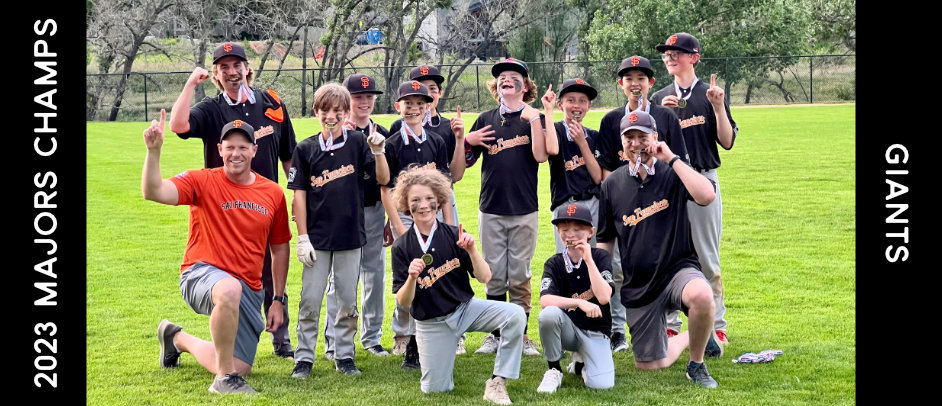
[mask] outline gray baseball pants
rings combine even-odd
[[[585,381],[586,386],[593,389],[606,389],[614,387],[615,369],[610,346],[610,338],[601,332],[585,330],[576,327],[563,310],[555,306],[549,306],[542,309],[538,319],[541,343],[543,347],[544,355],[548,361],[558,361],[562,358],[564,350],[578,352],[584,359],[586,376]]]
[[[538,229],[538,211],[526,215],[512,216],[493,215],[482,212],[479,213],[479,226],[484,257],[492,272],[492,276],[485,289],[487,295],[502,295],[509,291],[509,301],[522,307],[528,313],[531,309],[530,263],[535,251]]]
[[[297,346],[295,352],[295,362],[304,361],[313,362],[317,338],[321,304],[329,284],[335,285],[335,297],[338,305],[337,316],[333,324],[334,332],[337,336],[335,346],[335,359],[354,358],[354,337],[356,333],[358,314],[356,302],[359,267],[361,248],[351,250],[335,251],[315,250],[317,259],[313,267],[303,267],[302,280],[302,289],[300,293],[298,322],[297,327]]]

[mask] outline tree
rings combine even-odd
[[[89,42],[96,46],[99,73],[121,73],[118,83],[114,89],[114,96],[108,121],[115,121],[119,112],[134,61],[144,46],[157,47],[146,40],[150,29],[157,22],[158,18],[174,4],[174,0],[134,0],[130,1],[114,0],[99,0],[94,2],[94,11],[91,15],[92,22],[88,26],[86,36]],[[87,117],[93,117],[97,111],[98,102],[106,89],[102,86],[95,90],[90,98],[91,105],[87,109]],[[98,84],[103,85],[103,76]]]
[[[688,32],[698,37],[705,58],[697,70],[708,73],[719,73],[724,81],[727,95],[733,83],[746,82],[751,87],[774,82],[767,80],[769,72],[784,73],[798,58],[749,58],[783,55],[799,55],[809,50],[810,34],[810,15],[801,0],[678,0],[670,3],[653,0],[613,0],[597,11],[587,40],[591,42],[593,55],[598,59],[619,60],[630,55],[638,54],[653,58],[660,57],[654,48],[675,32]],[[663,69],[656,69],[657,81],[668,84],[671,80]],[[779,87],[787,101],[793,97],[779,82]],[[708,58],[738,57],[722,62]]]

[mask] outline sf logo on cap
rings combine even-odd
[[[640,57],[636,56],[633,56],[631,59],[631,65],[633,66],[637,66],[640,62]]]
[[[421,85],[420,83],[416,81],[412,81],[411,85],[414,90],[419,90]]]
[[[629,116],[629,123],[634,124],[638,119],[638,115],[635,113],[631,113]]]
[[[584,85],[586,83],[581,79],[576,79],[576,83],[580,85]]]
[[[361,77],[361,84],[363,88],[367,88],[370,86],[370,82],[369,78],[364,76],[365,77]]]
[[[678,38],[677,34],[670,36],[667,42],[667,45],[674,45],[676,42]]]
[[[571,216],[576,212],[577,206],[574,204],[570,204],[567,208],[567,214]]]
[[[419,69],[420,73],[423,75],[428,75],[429,73],[429,67],[427,66],[421,66]]]
[[[244,121],[239,120],[235,120],[234,122],[233,120],[233,127],[235,128],[239,128],[242,126],[243,122]]]
[[[227,42],[223,46],[223,50],[224,48],[225,52],[231,52],[233,48],[232,44]]]

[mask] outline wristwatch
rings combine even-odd
[[[272,300],[280,302],[285,306],[287,305],[287,297],[285,296],[273,296]]]
[[[669,161],[668,166],[671,167],[673,166],[674,162],[680,159],[680,156],[678,155],[676,155]]]

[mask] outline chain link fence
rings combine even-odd
[[[856,55],[816,55],[811,56],[754,57],[750,58],[702,58],[696,69],[699,77],[706,81],[712,73],[717,74],[717,85],[724,87],[730,105],[849,102],[856,100],[855,79]],[[127,76],[125,91],[119,106],[115,107],[115,91],[123,74],[86,74],[86,119],[90,121],[107,121],[113,114],[116,121],[148,121],[159,116],[160,109],[170,110],[191,72],[136,72]],[[616,71],[620,61],[573,61],[569,62],[529,62],[530,75],[542,93],[551,82],[557,90],[565,78],[583,78],[599,91],[599,97],[593,101],[593,108],[613,108],[624,104],[627,99],[616,82]],[[254,87],[274,89],[280,94],[292,117],[311,116],[311,105],[320,69],[294,69],[272,70],[266,69],[256,78]],[[495,103],[485,83],[493,78],[489,72],[493,63],[468,65],[455,80],[443,84],[447,95],[440,101],[440,111],[453,111],[459,105],[466,111],[481,111],[493,108]],[[387,67],[361,67],[342,72],[341,77],[357,72],[368,74],[377,79],[377,89],[386,89],[385,74]],[[387,92],[377,98],[375,113],[394,113],[395,94]],[[656,81],[651,92],[670,84],[672,80],[659,60],[651,59],[656,71]],[[204,96],[214,97],[218,90],[207,80],[194,96],[194,103]],[[462,68],[458,65],[441,65],[441,73],[447,78]],[[395,85],[407,79],[408,69],[404,69]],[[303,89],[302,76],[308,74],[307,89]]]

